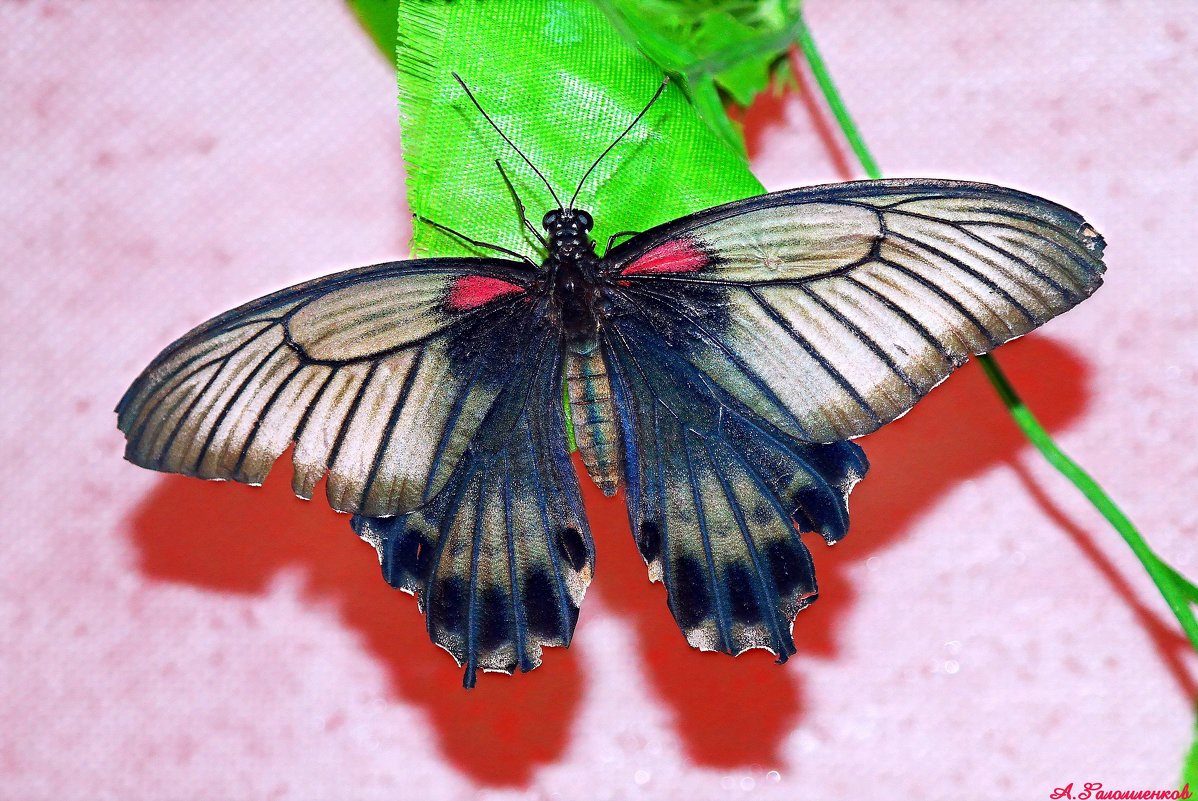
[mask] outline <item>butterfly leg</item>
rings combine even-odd
[[[519,196],[514,186],[503,167],[500,161],[496,158],[495,163],[515,202],[522,225],[538,240],[542,247],[548,249],[548,244],[543,236],[527,218],[525,205]]]
[[[607,242],[604,253],[606,253],[611,250],[614,240],[620,237],[630,236],[634,236],[640,233],[639,231],[619,231],[610,236]]]
[[[539,266],[525,255],[500,246],[474,239],[454,229],[419,215],[414,215],[421,221],[437,229],[454,236],[474,246],[494,250],[513,257],[535,269]]]

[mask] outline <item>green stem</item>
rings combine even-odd
[[[1011,415],[1025,435],[1053,467],[1072,482],[1124,539],[1143,565],[1181,626],[1195,651],[1198,651],[1198,622],[1190,606],[1190,602],[1198,602],[1198,589],[1154,553],[1128,518],[1091,476],[1063,452],[1023,402],[992,356],[987,354],[977,357],[985,373]],[[872,179],[881,178],[881,171],[844,102],[805,22],[801,19],[797,29],[799,46],[820,88],[826,102],[867,176]]]
[[[847,108],[840,93],[835,85],[825,62],[819,52],[804,19],[800,17],[797,27],[797,36],[801,50],[820,88],[826,103],[833,114],[865,173],[871,179],[880,179],[882,174],[878,164],[867,146]]]

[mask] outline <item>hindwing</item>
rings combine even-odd
[[[783,661],[795,650],[790,628],[797,612],[815,599],[817,590],[810,556],[798,529],[818,532],[831,544],[848,530],[847,495],[868,466],[859,447],[849,442],[820,445],[798,441],[764,420],[696,368],[645,323],[629,315],[612,326],[604,344],[622,438],[626,497],[631,527],[653,581],[664,581],[673,616],[692,646],[735,654],[754,647],[768,648]]]
[[[429,505],[409,514],[388,518],[354,517],[354,529],[377,548],[387,582],[418,597],[432,640],[448,650],[466,670],[465,685],[473,686],[477,669],[505,672],[527,671],[540,664],[543,645],[569,645],[582,599],[594,571],[594,551],[574,470],[567,451],[561,398],[562,372],[559,341],[555,332],[542,331],[529,336],[524,355],[513,367],[510,379],[484,419],[446,487]]]

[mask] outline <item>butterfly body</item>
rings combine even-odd
[[[543,265],[552,298],[555,320],[560,328],[565,362],[565,388],[571,411],[571,419],[580,456],[589,475],[606,495],[613,495],[619,484],[619,446],[608,368],[600,347],[603,325],[613,311],[613,282],[602,275],[602,264],[589,233],[594,219],[584,210],[563,209],[549,212],[542,222],[547,234],[547,257]]]
[[[547,289],[552,298],[555,319],[560,328],[565,345],[571,352],[582,354],[591,352],[597,347],[601,319],[611,308],[606,296],[609,292],[599,275],[600,260],[595,252],[595,244],[588,234],[594,222],[586,211],[566,209],[547,213],[543,224],[548,234],[547,253],[542,269],[547,278]]]

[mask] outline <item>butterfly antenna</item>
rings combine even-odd
[[[541,172],[532,162],[512,141],[500,128],[481,106],[479,102],[460,76],[453,71],[452,76],[464,90],[467,96],[479,112],[513,150],[522,158],[544,183],[560,209],[564,209],[560,200],[552,186]]]
[[[570,207],[573,208],[574,203],[581,189],[592,172],[609,152],[627,135],[646,114],[663,93],[670,79],[667,74],[655,93],[646,105],[627,127],[600,155],[592,164],[583,176],[570,201]]]

